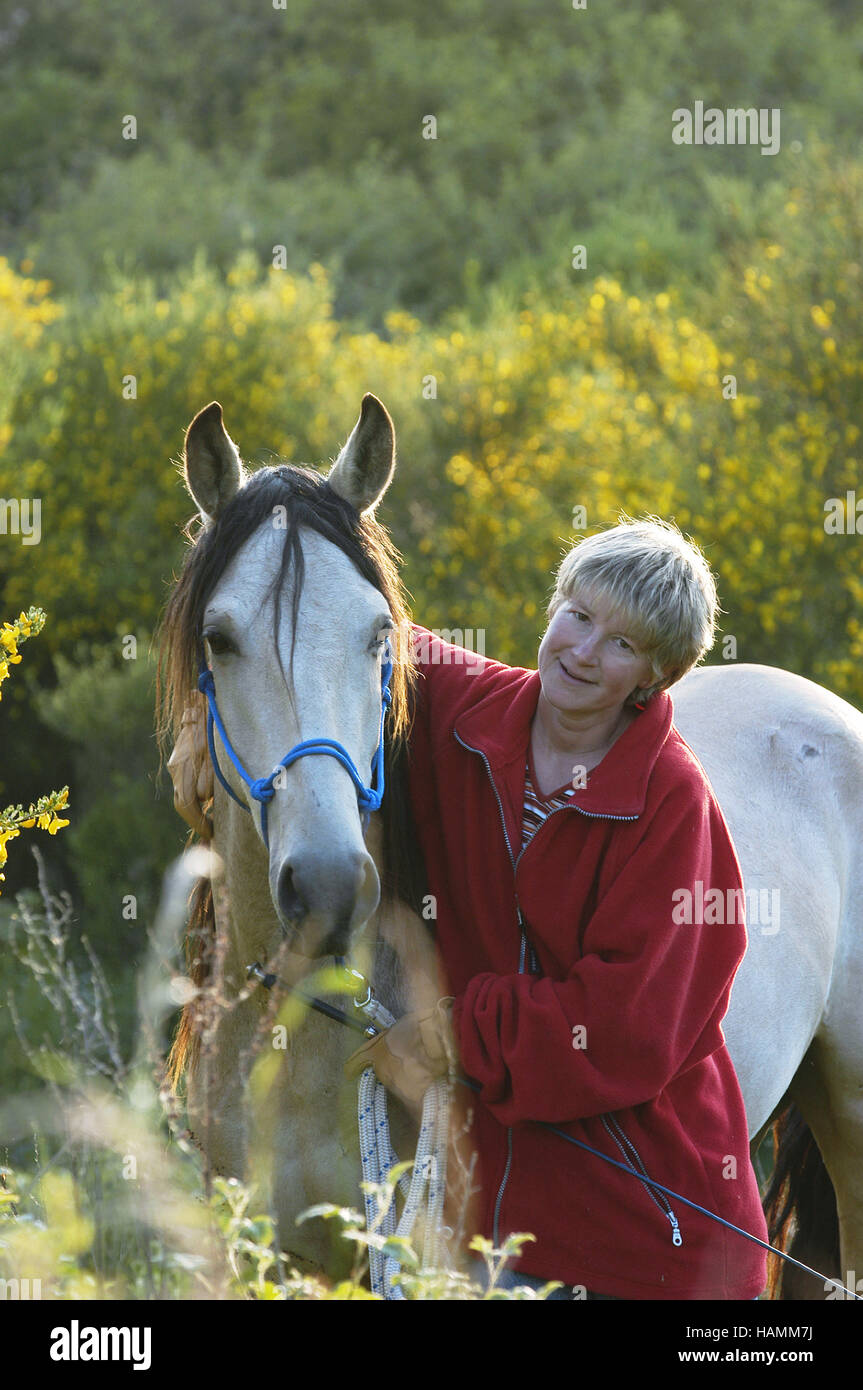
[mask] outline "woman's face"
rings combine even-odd
[[[561,712],[608,712],[621,707],[635,688],[651,686],[658,679],[650,661],[601,592],[576,588],[570,598],[564,600],[552,618],[539,648],[538,663],[544,698]]]

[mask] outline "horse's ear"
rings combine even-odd
[[[328,481],[335,491],[353,505],[358,512],[371,511],[376,507],[391,482],[395,467],[395,433],[392,421],[385,407],[372,393],[363,396],[359,418],[328,475]]]
[[[214,521],[236,494],[243,480],[243,471],[239,453],[223,426],[221,404],[212,402],[195,416],[186,433],[184,457],[184,475],[187,488],[206,522]]]

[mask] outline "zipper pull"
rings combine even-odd
[[[519,974],[525,973],[525,965],[527,953],[529,950],[529,973],[537,976],[541,974],[539,963],[534,948],[527,935],[526,924],[519,904],[516,897],[517,916],[521,934],[521,939],[519,963]]]
[[[683,1243],[678,1221],[673,1212],[670,1209],[667,1214],[672,1227],[672,1244],[677,1247],[682,1246]]]

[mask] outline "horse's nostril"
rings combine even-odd
[[[293,870],[290,864],[284,864],[280,872],[278,886],[278,902],[279,908],[284,918],[292,923],[297,923],[307,914],[307,906],[295,883]]]

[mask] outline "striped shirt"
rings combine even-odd
[[[567,788],[557,790],[548,797],[541,796],[534,786],[531,775],[530,760],[529,757],[525,767],[525,780],[522,829],[522,851],[551,812],[569,804],[575,789],[571,785]]]

